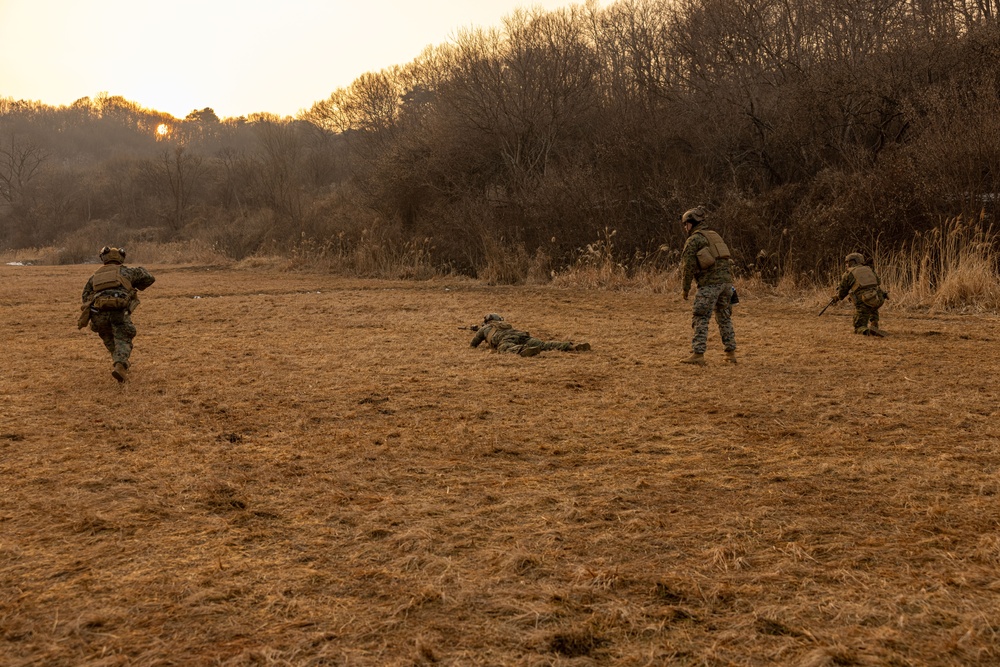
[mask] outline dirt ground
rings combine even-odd
[[[884,340],[853,336],[846,304],[817,317],[822,298],[783,299],[745,294],[734,315],[741,364],[725,365],[714,322],[705,369],[676,363],[689,353],[690,305],[676,294],[620,293],[545,287],[491,287],[460,279],[407,283],[347,280],[322,275],[184,267],[148,267],[157,277],[138,310],[132,378],[122,387],[110,377],[111,361],[95,333],[75,329],[80,291],[95,267],[0,266],[0,339],[9,347],[0,382],[0,665],[14,666],[315,665],[996,665],[1000,660],[1000,432],[998,408],[997,318],[883,312]],[[591,342],[593,351],[522,358],[469,348],[469,325],[494,311],[541,338]]]

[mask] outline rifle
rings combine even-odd
[[[832,305],[836,303],[840,300],[837,296],[834,296],[822,309],[817,316],[822,316],[827,309]]]
[[[138,291],[134,288],[129,291],[128,301],[128,305],[126,308],[127,313],[131,315],[140,304],[140,300],[138,296]]]
[[[458,329],[461,330],[469,330],[475,332],[476,332],[480,329],[479,325],[471,325],[467,326],[459,326]]]
[[[93,303],[93,298],[90,301],[86,302],[81,305],[81,314],[78,320],[78,329],[81,329],[88,325],[91,319],[90,307]]]

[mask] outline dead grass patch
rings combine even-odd
[[[0,266],[5,287],[0,333],[10,348],[0,386],[0,649],[4,665],[649,665],[994,665],[997,661],[1000,576],[1000,437],[994,316],[885,312],[885,340],[851,335],[850,308],[841,304],[818,319],[819,295],[783,298],[750,289],[735,314],[741,364],[724,365],[716,331],[710,335],[707,368],[678,365],[689,349],[690,304],[671,293],[593,291],[569,286],[493,287],[459,278],[409,282],[346,279],[264,266],[250,270],[152,265],[157,280],[138,311],[132,379],[119,387],[97,336],[75,330],[76,301],[92,266]],[[594,351],[523,358],[469,349],[470,332],[456,329],[494,311],[541,337],[590,341]]]

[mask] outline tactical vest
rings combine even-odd
[[[729,259],[731,255],[727,246],[720,235],[713,230],[703,229],[695,232],[704,236],[710,244],[707,247],[700,249],[696,255],[699,267],[703,270],[710,268],[715,264],[718,259]]]
[[[114,264],[106,264],[96,271],[91,280],[92,287],[96,295],[91,307],[99,311],[116,310],[128,308],[132,299],[133,289],[131,283],[123,273],[122,266]]]
[[[873,270],[866,265],[857,265],[848,270],[854,278],[854,284],[851,289],[851,293],[859,290],[875,287],[878,285],[878,280]]]
[[[859,301],[871,307],[876,308],[880,307],[884,302],[884,298],[881,292],[878,288],[878,280],[873,270],[869,267],[865,265],[859,265],[848,269],[854,279],[854,283],[851,288],[850,291]]]
[[[115,264],[107,264],[98,269],[92,277],[92,286],[95,292],[98,292],[111,289],[121,288],[127,291],[132,290],[132,285],[122,272],[123,267]]]
[[[504,322],[499,322],[488,325],[493,329],[486,334],[485,338],[491,347],[496,347],[499,343],[498,337],[503,332],[513,328],[511,324]]]

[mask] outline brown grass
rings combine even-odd
[[[373,282],[277,271],[151,266],[158,279],[138,309],[133,378],[122,388],[111,379],[109,360],[96,335],[75,330],[76,300],[93,266],[1,266],[0,331],[10,350],[0,386],[0,663],[6,666],[153,665],[994,665],[1000,660],[996,620],[1000,615],[1000,452],[995,317],[884,314],[884,340],[853,337],[846,305],[816,317],[823,300],[745,296],[735,316],[742,364],[727,368],[714,331],[705,370],[676,364],[688,352],[690,305],[675,293],[591,291],[564,287],[491,287],[467,281]],[[547,353],[528,359],[468,348],[469,333],[456,329],[494,310],[541,337],[590,341],[592,353]]]
[[[926,234],[916,236],[911,243],[897,251],[888,253],[876,265],[886,267],[881,269],[883,282],[893,288],[894,300],[900,306],[939,312],[1000,312],[1000,239],[997,233],[984,225],[983,219],[971,222],[955,217]]]

